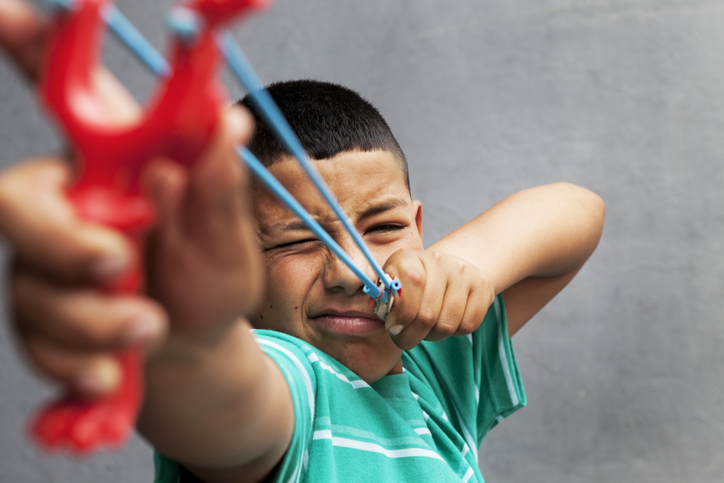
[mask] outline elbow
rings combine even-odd
[[[596,248],[602,236],[606,211],[605,203],[599,195],[588,189],[571,184],[566,183],[572,197],[571,202],[579,222],[578,224],[581,236],[582,246],[587,253],[586,260],[591,255]]]
[[[591,224],[591,228],[594,233],[597,243],[601,236],[605,220],[606,208],[605,203],[601,197],[594,192],[584,188],[578,188],[582,191],[581,198],[581,206]]]
[[[602,235],[604,225],[606,210],[605,202],[598,194],[586,188],[566,182],[562,182],[551,185],[558,193],[563,205],[560,207],[568,212],[569,220],[573,222],[571,228],[580,242],[580,247],[586,254],[585,259],[595,250]]]
[[[580,215],[589,221],[593,228],[597,227],[599,232],[602,231],[605,218],[606,206],[602,198],[594,192],[586,188],[566,182],[561,182],[553,184],[561,193],[562,197],[567,198],[571,205],[577,207]]]

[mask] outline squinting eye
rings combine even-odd
[[[311,239],[306,239],[295,241],[285,243],[277,245],[271,248],[287,248],[295,246],[297,246],[317,241],[317,239],[315,238],[309,238]]]
[[[405,228],[404,226],[393,224],[382,224],[371,227],[366,233],[382,233],[395,231],[400,230]]]

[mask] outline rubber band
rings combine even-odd
[[[159,76],[164,77],[170,75],[170,67],[167,61],[121,12],[114,4],[109,4],[102,12],[104,20],[116,37],[124,43],[139,59],[145,65],[154,73]]]
[[[236,147],[242,159],[251,170],[270,191],[304,222],[306,226],[346,264],[364,284],[364,292],[374,299],[387,303],[389,293],[399,292],[401,285],[398,280],[392,280],[382,269],[322,178],[310,162],[303,148],[271,97],[265,89],[238,45],[228,31],[220,36],[218,43],[232,70],[245,88],[269,126],[285,145],[290,152],[301,164],[307,174],[348,231],[379,278],[384,288],[383,291],[359,268],[349,256],[273,176],[250,151],[244,147]],[[168,75],[170,68],[167,62],[120,11],[110,4],[104,13],[104,18],[113,32],[151,71],[160,76]]]
[[[258,109],[268,125],[285,145],[287,149],[300,163],[305,171],[320,193],[327,202],[361,251],[385,288],[385,292],[393,291],[391,278],[385,273],[361,237],[316,169],[311,163],[303,147],[271,97],[264,87],[240,48],[228,31],[221,34],[219,42],[230,66],[238,79],[247,90],[251,100]],[[365,283],[365,292],[374,298],[378,298],[379,287]]]

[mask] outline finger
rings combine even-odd
[[[492,287],[484,283],[479,283],[470,292],[462,319],[455,336],[462,336],[467,335],[475,331],[480,325],[484,319],[487,312],[494,299],[494,291]]]
[[[191,234],[198,236],[206,236],[210,234],[210,227],[214,233],[228,232],[229,226],[237,224],[244,200],[242,193],[245,180],[245,175],[235,154],[235,145],[247,141],[251,126],[251,120],[245,110],[235,107],[222,113],[221,127],[207,150],[192,168],[190,173],[172,161],[164,158],[156,160],[149,165],[144,172],[143,183],[152,195],[157,206],[159,218],[159,230],[173,235],[172,239]],[[189,226],[184,226],[184,217],[190,220]]]
[[[398,335],[417,315],[424,296],[426,277],[425,269],[418,257],[401,250],[392,255],[384,266],[384,270],[391,278],[400,280],[404,293],[404,297],[401,292],[393,297],[395,298],[392,309],[385,319],[385,327],[393,337]]]
[[[18,67],[29,80],[36,81],[41,58],[47,39],[48,29],[47,23],[39,16],[29,4],[20,0],[2,0],[0,4],[0,43],[5,49]]]
[[[157,220],[153,235],[158,241],[151,246],[175,247],[183,242],[183,224],[182,220],[184,196],[188,185],[188,172],[181,166],[167,158],[159,158],[150,163],[144,171],[143,183],[155,202],[157,213]]]
[[[37,369],[46,376],[62,385],[75,395],[85,398],[99,397],[110,393],[117,388],[121,378],[121,368],[115,357],[107,353],[87,353],[68,350],[54,345],[48,341],[40,338],[28,338],[24,340],[26,352]]]
[[[449,290],[447,278],[440,272],[440,267],[437,263],[429,264],[423,262],[426,277],[423,295],[420,301],[417,313],[413,320],[408,323],[398,336],[394,337],[395,342],[398,347],[408,350],[418,345],[435,327],[438,323],[439,317]]]
[[[114,280],[122,275],[130,268],[132,257],[131,245],[122,234],[78,218],[65,193],[70,177],[70,168],[61,160],[54,157],[32,161],[14,167],[0,176],[0,231],[10,243],[16,257],[20,263],[63,280],[105,282]]]
[[[443,340],[455,334],[458,330],[464,314],[469,292],[468,288],[464,282],[454,277],[449,280],[445,293],[443,302],[438,317],[430,331],[425,338],[427,340],[438,341]]]
[[[90,351],[104,351],[117,350],[129,345],[136,345],[148,348],[158,346],[165,336],[168,324],[163,310],[155,302],[136,296],[107,295],[96,290],[58,287],[23,271],[14,274],[12,286],[13,308],[20,333],[42,339],[69,350]]]
[[[396,345],[404,350],[408,350],[416,346],[428,333],[436,322],[441,306],[446,286],[446,279],[436,272],[438,268],[436,264],[427,264],[414,252],[399,252],[398,256],[393,255],[393,263],[387,266],[388,273],[401,281],[404,288],[404,296],[399,296],[386,320],[386,326]]]
[[[248,140],[253,125],[250,117],[246,111],[236,107],[224,112],[220,126],[214,140],[198,162],[191,167],[188,198],[185,206],[187,215],[187,235],[210,247],[223,249],[229,245],[228,240],[230,236],[238,236],[239,222],[241,218],[248,215],[248,203],[247,174],[238,159],[235,146]]]

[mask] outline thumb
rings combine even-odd
[[[239,220],[248,214],[248,173],[239,161],[235,147],[248,140],[253,128],[250,115],[243,108],[235,107],[224,111],[221,122],[213,140],[196,164],[190,168],[189,185],[185,208],[187,235],[204,244],[215,246],[225,245],[230,235],[229,230],[239,225]]]
[[[1,0],[0,5],[0,43],[15,62],[19,69],[32,81],[36,80],[40,63],[41,56],[47,40],[48,26],[29,4],[20,0]]]

